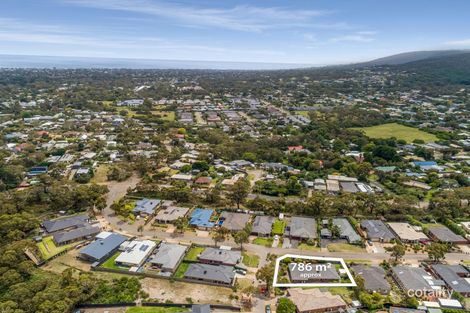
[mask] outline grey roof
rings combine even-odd
[[[357,265],[352,267],[352,269],[357,275],[361,276],[364,280],[364,286],[366,290],[371,291],[375,291],[377,292],[382,291],[387,294],[391,289],[391,287],[385,277],[386,275],[385,271],[381,267],[373,266]]]
[[[199,305],[192,305],[192,309],[191,312],[194,313],[210,313],[210,305],[208,304],[203,304]]]
[[[145,199],[138,200],[134,209],[133,208],[133,212],[138,213],[144,213],[150,215],[154,213],[155,209],[161,202],[161,200],[157,199],[151,199],[143,198]]]
[[[235,276],[234,268],[230,266],[220,265],[211,265],[207,264],[191,263],[185,273],[183,277],[190,279],[202,280],[220,283],[227,284],[232,284]]]
[[[127,240],[127,237],[119,234],[113,233],[103,239],[98,239],[93,242],[80,250],[80,254],[89,258],[91,258],[97,261],[102,259],[110,253],[118,248],[121,244]]]
[[[462,293],[466,293],[466,294],[470,293],[470,283],[464,277],[470,277],[470,272],[460,265],[450,265],[436,264],[431,266],[433,270],[440,278],[444,280],[447,286],[452,290]]]
[[[316,222],[314,218],[302,217],[292,217],[290,225],[290,236],[293,237],[305,239],[313,239],[317,237],[316,224]]]
[[[248,222],[250,218],[249,214],[240,213],[228,212],[223,212],[220,217],[223,221],[223,222],[222,226],[232,231],[236,231],[241,230],[245,227]]]
[[[439,286],[440,282],[435,280],[422,268],[417,267],[401,266],[392,267],[392,271],[395,277],[401,284],[406,290],[432,290],[434,286]]]
[[[151,258],[149,261],[151,264],[158,265],[162,267],[162,269],[173,270],[177,267],[180,261],[183,257],[187,249],[187,247],[181,245],[175,244],[165,243],[161,243],[157,251]]]
[[[337,225],[340,229],[342,238],[346,238],[350,244],[351,243],[360,242],[362,238],[358,235],[349,222],[346,218],[334,218],[332,221],[334,225]]]
[[[234,265],[238,263],[240,261],[241,257],[241,252],[239,251],[219,249],[215,248],[211,248],[209,247],[204,250],[200,255],[198,260],[205,260],[213,262],[220,263],[228,265]]]
[[[301,271],[298,268],[298,263],[289,263],[289,275],[292,282],[307,281],[324,281],[326,280],[331,281],[335,281],[340,279],[340,277],[335,267],[335,266],[328,267],[327,263],[323,264],[312,264],[312,269],[309,271],[305,270]],[[316,267],[319,265],[326,266],[326,271],[322,268]],[[315,275],[315,277],[309,277],[303,276],[310,274]]]
[[[92,226],[88,225],[86,226],[81,227],[68,231],[60,232],[53,234],[53,238],[56,243],[59,244],[87,237],[88,236],[94,235],[100,232],[100,228],[97,226]]]
[[[254,220],[253,225],[252,232],[254,233],[267,235],[271,234],[272,228],[272,226],[275,220],[275,218],[271,216],[256,216]]]
[[[189,208],[184,207],[170,206],[163,210],[162,210],[156,215],[155,220],[160,221],[169,222],[174,221],[181,217],[183,217],[188,213],[189,209]]]
[[[369,239],[377,239],[390,240],[395,238],[395,236],[392,231],[391,231],[383,221],[379,220],[363,220],[361,223],[362,228],[363,228],[367,231],[367,235]]]
[[[448,228],[444,226],[437,226],[435,227],[428,227],[429,232],[440,241],[443,242],[453,243],[454,242],[466,242],[466,239],[461,236],[454,233]]]
[[[353,193],[359,192],[359,190],[356,186],[354,182],[346,182],[340,181],[340,186],[342,187],[343,191]]]
[[[78,214],[80,215],[76,215],[58,218],[59,219],[48,220],[43,222],[43,225],[47,232],[51,233],[52,232],[59,231],[67,228],[74,227],[82,226],[82,225],[86,224],[89,219],[89,218],[88,214]]]

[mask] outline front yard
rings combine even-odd
[[[184,260],[189,261],[197,261],[197,256],[202,253],[205,249],[205,247],[193,246],[195,247],[191,247],[189,251],[187,253],[184,259]]]
[[[364,252],[365,254],[366,250],[365,249],[359,246],[347,244],[345,243],[335,243],[327,245],[327,248],[329,252]]]
[[[243,264],[249,267],[258,267],[260,259],[257,255],[246,252],[244,252],[242,253],[243,259]]]
[[[253,244],[260,245],[267,247],[271,247],[273,242],[273,238],[264,238],[258,237],[252,241]]]

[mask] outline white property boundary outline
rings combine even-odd
[[[343,258],[327,257],[319,257],[315,256],[299,255],[287,254],[276,259],[274,276],[273,283],[273,287],[356,287],[357,285],[352,275]],[[305,259],[313,260],[326,261],[339,262],[343,266],[350,281],[350,283],[279,283],[277,282],[279,271],[280,261],[286,258],[290,258]]]

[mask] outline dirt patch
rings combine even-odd
[[[214,304],[218,303],[225,304],[233,304],[229,298],[229,296],[234,293],[231,289],[227,288],[178,282],[170,282],[169,280],[159,279],[145,278],[141,280],[143,290],[149,294],[150,298],[154,299],[158,299],[162,302],[169,300],[173,301],[175,303],[186,303],[190,297],[195,303],[210,303]]]

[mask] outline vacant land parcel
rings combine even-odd
[[[437,140],[437,137],[434,135],[420,130],[412,127],[401,125],[397,123],[388,123],[369,127],[355,128],[352,129],[363,131],[368,137],[373,138],[389,138],[394,137],[398,139],[402,139],[410,143],[417,139],[423,140],[425,142],[431,142]]]

